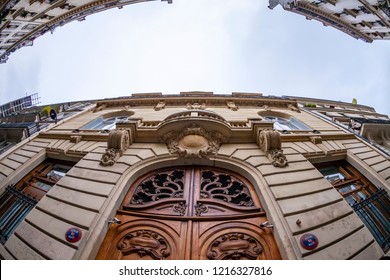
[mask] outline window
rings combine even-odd
[[[19,27],[20,25],[21,24],[13,23],[12,24],[8,24],[6,27],[6,28],[11,29],[15,29]]]
[[[288,118],[289,119],[285,118],[276,116],[264,116],[263,118],[267,121],[273,122],[274,124],[274,128],[278,130],[312,130],[308,126],[296,119],[292,117]]]
[[[353,167],[345,161],[316,165],[317,168],[325,177],[338,191],[354,210],[373,235],[376,240],[385,252],[388,252],[390,248],[390,198],[384,189],[379,189],[376,187]]]
[[[9,185],[0,197],[0,243],[5,244],[16,228],[25,217],[38,202],[52,187],[59,180],[71,169],[74,163],[70,162],[48,159],[47,159],[33,170],[15,185]]]
[[[26,35],[28,33],[20,32],[15,32],[17,33],[13,34],[13,37],[21,37]]]
[[[115,117],[110,117],[108,118],[100,117],[89,123],[81,128],[81,129],[88,130],[108,130],[115,129],[116,127],[116,123],[126,121],[128,118],[128,116],[117,116]]]
[[[17,39],[10,39],[5,42],[8,44],[13,44],[17,42]]]
[[[33,24],[29,24],[25,26],[21,29],[31,30],[35,29],[38,25]]]

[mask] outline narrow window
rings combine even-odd
[[[341,162],[321,164],[316,165],[317,168],[324,176],[338,191],[344,198],[370,231],[376,240],[382,248],[384,252],[388,252],[390,248],[390,200],[389,196],[385,190],[374,186],[373,184],[346,161],[339,161]]]
[[[8,186],[4,192],[0,197],[0,243],[4,245],[20,223],[46,193],[71,169],[74,164],[73,162],[69,162],[49,159],[47,159],[33,170],[16,184]]]
[[[292,117],[288,118],[290,119],[274,116],[264,116],[264,120],[272,122],[274,123],[274,128],[278,130],[312,130],[312,129],[300,121]]]
[[[86,130],[111,130],[116,128],[116,123],[128,120],[128,116],[118,116],[116,117],[105,118],[103,117],[99,117],[91,122],[82,127],[81,129]]]

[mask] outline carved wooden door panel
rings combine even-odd
[[[224,170],[207,168],[192,168],[185,167],[166,170],[162,170],[151,173],[139,179],[130,189],[123,202],[121,207],[116,216],[123,223],[111,225],[96,259],[280,259],[280,255],[270,229],[260,229],[259,224],[266,221],[265,213],[261,207],[260,202],[252,186],[243,178],[236,174]]]

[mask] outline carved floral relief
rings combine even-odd
[[[131,232],[127,234],[119,241],[117,247],[121,251],[123,255],[128,255],[133,253],[137,253],[141,258],[147,255],[151,257],[156,260],[160,260],[165,259],[171,254],[171,250],[167,240],[162,236],[154,231],[148,230],[138,230],[140,231]]]
[[[187,158],[195,157],[196,158],[207,158],[218,153],[218,151],[222,142],[226,141],[225,137],[221,133],[216,131],[208,132],[201,127],[195,124],[194,124],[181,131],[170,131],[164,136],[162,140],[166,142],[168,150],[172,154],[176,154],[180,157]]]
[[[225,234],[217,238],[213,241],[208,249],[207,253],[207,257],[212,260],[240,260],[244,259],[255,260],[263,252],[263,248],[259,242],[253,237],[247,234],[238,232],[233,233]]]

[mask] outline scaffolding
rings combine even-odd
[[[38,93],[33,93],[35,94],[28,95],[24,97],[15,100],[2,105],[0,105],[0,117],[2,118],[10,116],[15,114],[27,108],[29,108],[38,104],[39,102],[39,98]]]

